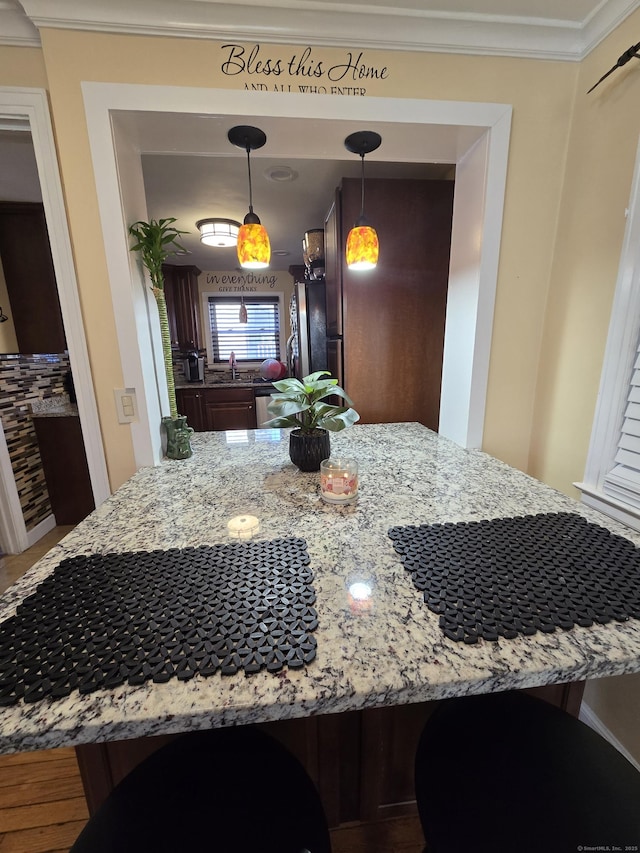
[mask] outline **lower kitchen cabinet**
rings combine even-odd
[[[57,525],[76,525],[95,509],[94,499],[84,446],[79,417],[74,416],[33,416],[33,423],[37,438],[48,493],[53,514]]]
[[[187,389],[176,389],[176,400],[178,413],[186,417],[188,426],[192,427],[196,431],[201,431],[205,430],[202,412],[204,391],[199,388]]]
[[[186,416],[188,425],[196,431],[215,431],[239,429],[256,429],[255,401],[253,388],[198,388],[176,389],[176,397],[179,413]]]
[[[253,388],[225,388],[223,389],[205,389],[203,418],[205,430],[219,430],[252,429],[256,428],[255,403]]]

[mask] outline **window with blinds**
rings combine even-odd
[[[626,399],[623,421],[614,458],[615,465],[605,477],[603,485],[604,492],[619,500],[640,509],[640,343],[636,354]]]
[[[280,325],[279,298],[275,296],[257,294],[244,297],[244,303],[247,313],[247,324],[239,323],[241,301],[240,297],[209,296],[208,304],[213,356],[214,362],[228,362],[233,350],[237,361],[262,361],[268,358],[280,359]]]

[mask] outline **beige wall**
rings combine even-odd
[[[581,63],[574,112],[544,331],[533,425],[529,471],[546,482],[577,497],[570,484],[583,478],[625,226],[625,209],[628,202],[640,128],[640,114],[637,108],[639,78],[635,62],[618,71],[588,96],[586,92],[630,45],[640,24],[639,10]]]
[[[455,56],[367,51],[367,61],[380,67],[388,65],[387,79],[368,84],[367,93],[375,96],[425,98],[510,103],[514,106],[508,181],[486,420],[485,449],[521,468],[527,467],[538,359],[577,70],[576,64],[502,58]],[[115,487],[134,470],[130,443],[124,440],[115,418],[112,391],[121,381],[105,263],[80,86],[81,80],[243,88],[246,80],[226,77],[221,73],[221,44],[211,41],[125,36],[44,30],[42,39],[77,268],[79,287],[111,481]],[[316,50],[316,56],[330,65],[345,58],[343,49]]]
[[[581,63],[544,330],[534,417],[529,470],[533,475],[569,494],[579,495],[570,483],[581,480],[584,472],[625,226],[625,209],[628,202],[640,129],[640,114],[637,109],[640,74],[637,62],[629,63],[587,96],[586,92],[635,40],[640,26],[639,10]],[[640,675],[598,680],[587,684],[585,701],[632,754],[640,762]]]
[[[9,86],[47,88],[47,80],[43,54],[39,48],[27,48],[0,46],[0,85]]]

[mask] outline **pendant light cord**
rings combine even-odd
[[[248,144],[246,149],[247,153],[248,170],[249,186],[249,212],[253,215],[252,194],[252,181],[251,176],[250,153],[250,148]]]
[[[360,155],[361,157],[361,209],[360,218],[362,219],[364,216],[364,196],[365,192],[364,181],[364,160],[365,156],[364,153]]]

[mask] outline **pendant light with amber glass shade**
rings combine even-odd
[[[237,126],[230,129],[228,133],[228,139],[232,144],[246,150],[247,156],[249,187],[249,210],[238,233],[237,248],[238,259],[241,267],[245,269],[263,269],[269,266],[271,253],[269,237],[259,218],[253,211],[250,152],[262,147],[266,142],[266,136],[262,130],[249,126]]]
[[[379,253],[379,243],[376,231],[368,222],[364,214],[364,195],[365,191],[364,178],[364,159],[365,155],[377,149],[381,143],[381,135],[371,131],[361,131],[349,135],[345,140],[345,147],[352,153],[360,154],[362,164],[361,177],[361,208],[360,215],[348,235],[346,245],[346,260],[348,268],[355,271],[361,271],[370,270],[376,267]]]

